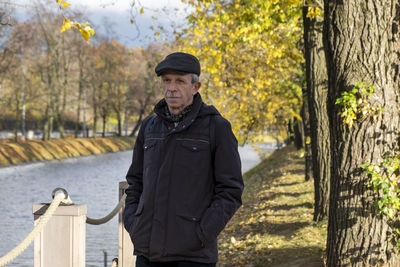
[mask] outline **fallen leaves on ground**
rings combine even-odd
[[[314,198],[313,189],[313,180],[305,182],[304,169],[304,159],[298,157],[296,149],[292,147],[286,147],[276,151],[259,165],[245,175],[245,190],[243,196],[243,205],[235,215],[221,234],[219,240],[219,262],[217,266],[245,266],[264,267],[268,266],[282,267],[291,266],[298,267],[302,266],[312,267],[323,266],[323,258],[325,246],[327,224],[325,220],[316,224],[313,220],[313,202]]]

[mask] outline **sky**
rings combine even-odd
[[[78,9],[83,12],[85,19],[89,21],[97,33],[104,34],[117,40],[126,46],[131,47],[140,46],[145,47],[151,42],[159,40],[173,40],[172,32],[178,25],[182,25],[188,12],[187,5],[180,0],[62,0],[72,4],[64,10]],[[157,30],[158,26],[162,26],[163,30],[159,38],[154,37]],[[32,1],[26,0],[12,0],[12,2],[19,3],[32,3]],[[129,8],[132,1],[136,2],[133,9]],[[132,10],[134,24],[130,23]],[[53,0],[55,8],[57,8],[56,0]],[[143,6],[143,14],[140,14],[140,10]],[[156,30],[150,30],[152,25]],[[111,27],[105,27],[105,25],[111,25]]]

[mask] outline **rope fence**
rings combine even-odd
[[[116,258],[114,259],[113,260],[111,266],[112,267],[118,267],[118,259]]]
[[[60,204],[69,205],[73,204],[66,190],[62,188],[55,188],[52,193],[53,200],[50,204],[46,211],[38,220],[38,222],[31,232],[29,233],[23,241],[8,253],[0,258],[0,267],[4,266],[12,261],[22,253],[32,242],[36,237],[44,228],[50,219],[54,214],[57,208]],[[124,193],[116,207],[107,215],[103,218],[95,219],[86,216],[86,223],[93,225],[100,225],[105,223],[111,220],[120,210],[124,204],[126,198],[126,194]],[[112,263],[111,267],[114,267],[118,266],[118,260],[114,259]],[[55,194],[56,192],[61,190],[62,192]]]
[[[38,220],[38,222],[31,232],[29,233],[23,241],[8,253],[0,258],[0,267],[4,266],[12,261],[22,253],[32,242],[36,237],[44,228],[50,219],[54,214],[57,208],[60,204],[69,205],[73,204],[66,190],[62,188],[55,188],[52,193],[53,200],[50,204],[46,211]],[[103,218],[95,219],[86,216],[86,223],[93,225],[100,225],[105,223],[111,220],[120,210],[124,204],[126,198],[126,194],[124,193],[116,207],[107,215]],[[111,267],[115,267],[118,266],[118,261],[113,260]],[[62,192],[55,194],[56,192],[61,190]]]
[[[47,223],[53,215],[57,208],[61,203],[67,204],[71,204],[72,202],[65,190],[62,192],[54,196],[55,192],[60,189],[58,188],[53,191],[54,198],[50,205],[44,214],[40,218],[37,224],[21,243],[4,256],[0,258],[0,266],[4,266],[8,263],[12,261],[23,252],[43,229]]]
[[[106,216],[102,218],[96,219],[91,218],[87,216],[86,223],[93,225],[100,225],[105,223],[112,219],[119,211],[122,207],[124,203],[126,198],[126,194],[124,193],[116,207]]]

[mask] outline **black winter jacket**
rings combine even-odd
[[[237,141],[231,130],[230,123],[220,115],[216,109],[203,103],[200,94],[195,94],[192,110],[175,128],[173,123],[168,121],[164,114],[166,103],[163,98],[155,107],[156,117],[149,128],[148,132],[144,133],[148,118],[143,122],[135,144],[132,163],[126,177],[129,186],[126,190],[127,197],[124,213],[124,224],[132,239],[134,246],[134,254],[144,256],[152,261],[159,262],[183,260],[206,263],[216,263],[218,258],[217,245],[217,236],[240,206],[243,183],[241,172],[241,164],[237,147]],[[215,126],[215,154],[212,156],[209,124],[211,116],[214,116]]]

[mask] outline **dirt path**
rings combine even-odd
[[[243,205],[230,222],[225,230],[221,233],[219,241],[220,258],[218,266],[268,266],[282,267],[291,266],[298,267],[302,266],[312,267],[323,266],[322,258],[324,253],[327,221],[317,223],[313,222],[313,181],[304,182],[304,159],[299,158],[295,149],[290,146],[277,151],[266,160],[246,174],[245,181],[245,191],[243,197]]]

